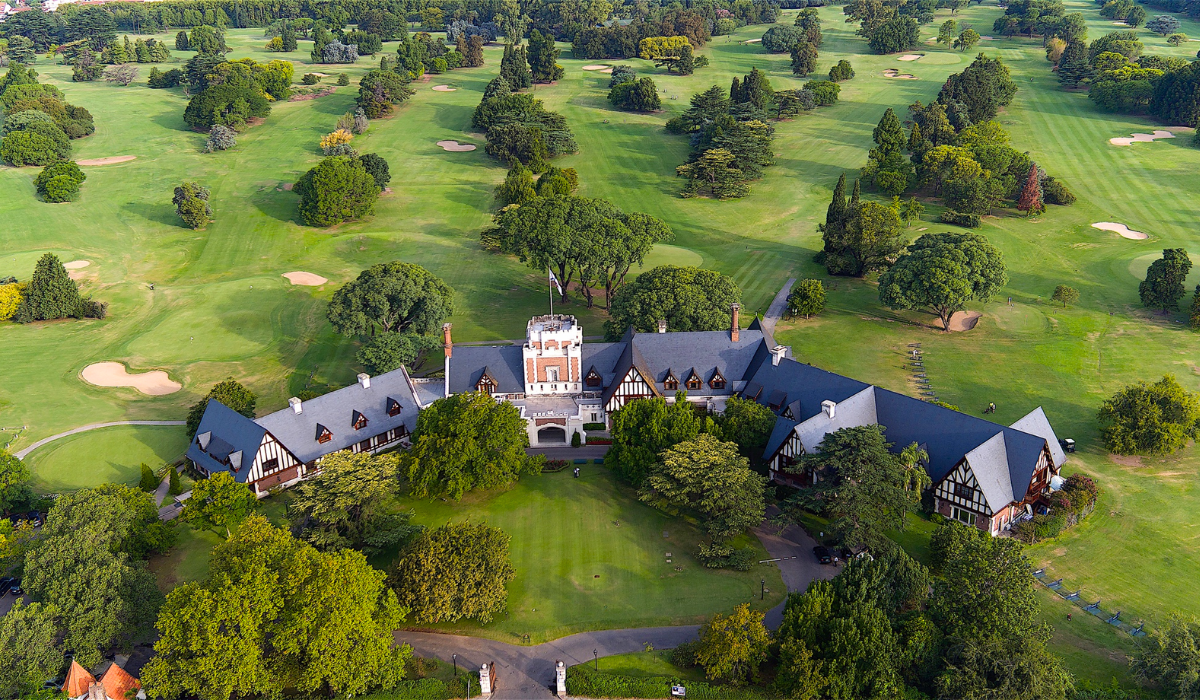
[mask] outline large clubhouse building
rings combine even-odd
[[[404,368],[375,377],[360,374],[358,383],[306,402],[292,398],[288,408],[258,419],[249,419],[214,401],[210,402],[187,456],[203,474],[227,470],[261,496],[274,487],[286,487],[317,472],[323,455],[342,450],[375,452],[406,444],[421,409],[436,399],[467,392],[483,392],[517,407],[525,421],[531,446],[565,446],[573,434],[606,427],[612,414],[632,399],[662,397],[672,403],[681,389],[698,410],[720,413],[733,395],[768,406],[778,417],[764,455],[773,479],[799,487],[818,477],[789,468],[816,450],[827,433],[846,427],[880,425],[896,451],[914,442],[929,454],[925,466],[933,482],[936,511],[996,535],[1023,514],[1042,506],[1066,457],[1041,407],[1008,427],[813,367],[792,358],[755,319],[746,329],[739,328],[738,307],[734,304],[728,331],[670,332],[663,321],[655,334],[629,331],[618,342],[584,342],[582,326],[569,314],[531,318],[522,345],[453,346],[450,325],[444,325],[445,375],[437,379],[412,379]]]

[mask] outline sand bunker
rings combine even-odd
[[[581,67],[584,71],[598,71],[610,67],[605,64],[592,64]]]
[[[1091,225],[1092,227],[1097,229],[1115,232],[1128,239],[1139,240],[1143,240],[1148,238],[1148,234],[1142,232],[1129,229],[1126,225],[1112,222],[1098,222]]]
[[[77,165],[82,166],[101,166],[111,164],[121,163],[135,160],[137,156],[128,155],[123,156],[119,156],[80,160],[76,161]]]
[[[431,87],[433,91],[446,92],[456,91],[456,88],[453,88],[447,85],[439,85]]]
[[[924,54],[908,54],[898,58],[899,61],[915,61],[923,58]]]
[[[883,71],[883,75],[888,78],[916,80],[916,76],[905,73],[901,73],[895,69],[888,69]]]
[[[990,41],[994,40],[994,37],[985,35],[981,36],[980,37],[981,40],[986,40]]]
[[[318,286],[327,283],[328,279],[313,273],[298,271],[294,271],[282,275],[290,281],[292,285],[303,286]]]
[[[1156,130],[1151,134],[1139,133],[1135,133],[1130,137],[1114,137],[1109,140],[1111,144],[1119,146],[1127,146],[1137,142],[1152,142],[1157,139],[1161,139],[1176,138],[1173,132],[1166,130]]]
[[[755,39],[750,39],[743,42],[744,44],[748,44],[761,43],[761,38],[757,38]]]
[[[78,270],[89,266],[92,262],[85,260],[76,260],[64,263],[63,267],[68,270]]]
[[[92,364],[84,368],[81,375],[85,381],[96,386],[109,387],[132,387],[144,394],[155,396],[170,394],[178,391],[182,388],[181,384],[170,379],[165,371],[158,370],[130,375],[123,364],[118,362],[102,362]]]
[[[949,329],[951,332],[972,330],[977,324],[982,314],[978,311],[961,311],[953,314],[950,319],[949,324]],[[941,322],[939,318],[935,325],[941,328]]]
[[[470,144],[461,144],[455,140],[446,140],[435,143],[439,146],[444,149],[442,150],[453,152],[464,152],[476,150],[476,145]]]
[[[613,72],[613,67],[609,67],[599,71],[599,73],[606,74],[612,74]]]

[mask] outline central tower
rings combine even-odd
[[[582,330],[574,316],[557,314],[533,317],[527,324],[527,340],[523,348],[525,388],[527,395],[558,395],[582,393],[582,380],[580,372],[583,339]]]

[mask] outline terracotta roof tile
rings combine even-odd
[[[62,689],[65,694],[72,698],[87,694],[90,686],[97,681],[89,671],[84,668],[76,661],[72,660],[72,662]]]
[[[102,677],[101,684],[110,700],[124,700],[127,696],[128,691],[141,688],[140,681],[114,663]]]

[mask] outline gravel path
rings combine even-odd
[[[152,426],[181,426],[186,425],[186,421],[116,421],[102,423],[90,424],[63,432],[40,440],[14,454],[18,459],[23,459],[31,452],[44,445],[61,438],[80,433],[107,427],[129,425]]]
[[[796,283],[796,278],[790,278],[773,300],[764,316],[762,320],[762,324],[769,332],[773,333],[776,324],[782,318],[786,308],[787,298],[792,287]]]

